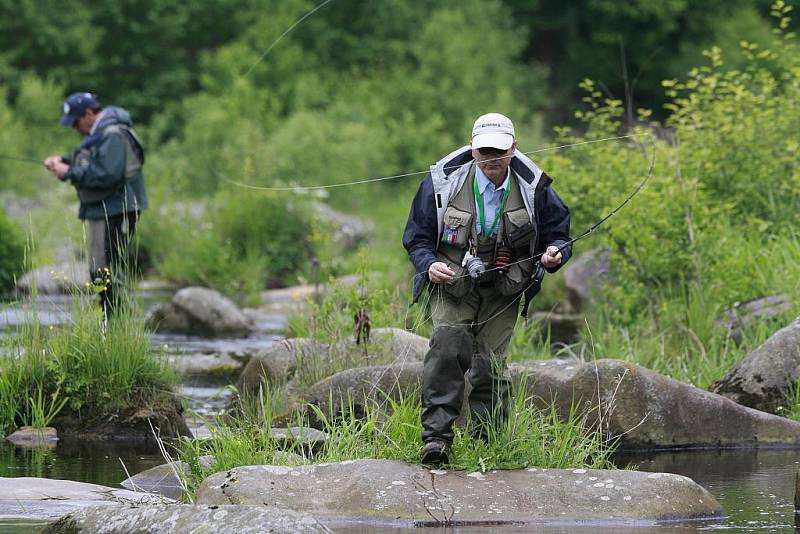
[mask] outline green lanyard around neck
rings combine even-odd
[[[504,210],[505,205],[507,200],[511,184],[509,182],[504,190],[500,206],[499,207],[495,214],[494,220],[490,229],[486,232],[485,210],[484,205],[483,196],[479,189],[477,178],[473,178],[473,188],[476,201],[478,208],[481,233],[488,238],[493,235]]]

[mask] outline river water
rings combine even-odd
[[[795,527],[794,500],[795,478],[800,468],[800,450],[786,449],[702,450],[617,454],[615,461],[619,467],[631,467],[650,472],[668,472],[688,476],[704,487],[716,497],[727,514],[725,518],[694,522],[655,524],[608,525],[600,523],[537,525],[534,531],[549,533],[598,533],[621,534],[679,532],[799,532]],[[89,482],[115,487],[128,476],[163,463],[163,457],[151,448],[60,443],[52,450],[29,450],[17,448],[6,442],[0,442],[0,477],[38,477]],[[246,355],[273,342],[285,327],[285,317],[265,317],[257,334],[248,339],[226,340],[209,340],[184,336],[155,336],[152,342],[176,357],[206,354]],[[200,418],[218,413],[226,402],[225,383],[235,378],[223,375],[210,380],[200,377],[187,377],[181,389],[191,408]],[[66,301],[49,298],[37,305],[39,321],[45,324],[62,325],[67,317],[64,311]],[[456,533],[506,533],[531,531],[532,526],[489,525],[480,527],[455,527],[444,529],[422,529]],[[375,532],[404,532],[408,531],[389,524],[335,524],[336,532],[360,533]],[[0,310],[0,335],[13,335],[13,326],[26,319],[21,307],[15,306]],[[0,518],[0,533],[28,532],[43,522],[11,520]],[[166,297],[149,295],[152,302]]]

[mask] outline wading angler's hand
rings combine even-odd
[[[546,252],[542,255],[541,260],[542,265],[548,268],[556,267],[561,264],[562,259],[562,255],[558,247],[552,245],[547,248]]]
[[[58,179],[63,181],[64,177],[68,170],[69,170],[70,166],[62,161],[60,156],[51,156],[45,159],[43,163],[46,169],[54,174]]]
[[[59,161],[60,162],[56,163],[52,172],[54,173],[59,180],[64,181],[66,173],[70,170],[70,166],[64,163]]]
[[[428,269],[428,275],[431,282],[438,283],[446,282],[452,280],[455,274],[444,262],[433,262]]]

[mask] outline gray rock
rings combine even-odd
[[[193,383],[200,381],[204,383],[216,383],[220,382],[229,383],[229,379],[238,376],[245,366],[246,358],[235,357],[227,353],[183,353],[168,356],[169,364],[184,378],[194,379]]]
[[[210,337],[225,335],[246,335],[254,329],[251,321],[232,301],[215,290],[199,287],[188,287],[180,290],[174,295],[171,302],[157,307],[148,314],[147,321],[150,327],[160,332],[171,332],[200,335]]]
[[[304,400],[309,404],[317,406],[326,417],[336,416],[342,413],[346,407],[352,406],[354,414],[359,417],[365,415],[369,405],[377,403],[385,404],[387,398],[398,400],[402,395],[412,392],[419,392],[421,388],[422,362],[416,362],[395,366],[374,366],[345,370],[315,384],[305,393]],[[311,426],[318,427],[322,424],[313,412],[309,412]]]
[[[0,478],[0,517],[7,519],[31,519],[56,518],[81,508],[97,505],[113,505],[127,502],[136,503],[172,503],[170,499],[159,496],[74,481],[24,477],[18,478]]]
[[[357,247],[374,233],[374,229],[372,224],[351,215],[336,211],[325,203],[317,202],[313,205],[315,214],[323,223],[325,227],[333,230],[333,240],[337,243],[339,247],[345,251],[352,250]]]
[[[784,294],[779,294],[735,304],[731,309],[725,311],[722,318],[717,321],[718,326],[724,328],[736,343],[741,343],[744,329],[754,324],[777,318],[791,310],[791,302],[789,296]]]
[[[286,428],[271,428],[271,435],[279,449],[292,449],[297,448],[309,455],[318,452],[329,438],[327,434],[317,429],[305,427],[290,427]]]
[[[786,405],[789,389],[796,384],[800,374],[800,317],[794,322],[775,333],[763,344],[751,352],[714,385],[714,391],[731,399],[740,404],[763,411],[774,413],[781,407]]]
[[[178,475],[186,477],[189,473],[189,467],[180,461],[176,461],[169,464],[163,464],[146,470],[136,474],[120,482],[120,485],[127,489],[134,491],[159,494],[169,498],[177,500],[181,498],[184,492],[184,488]]]
[[[583,314],[568,314],[551,311],[538,311],[529,314],[529,320],[538,322],[542,338],[549,338],[550,344],[560,344],[569,345],[579,341],[579,333],[585,324],[585,320]]]
[[[323,533],[332,531],[309,514],[258,506],[215,506],[181,505],[129,506],[93,507],[71,513],[45,528],[42,532],[51,534],[84,532],[101,534],[131,532],[155,534],[160,533],[228,533],[232,534],[272,532]]]
[[[281,382],[291,378],[298,364],[302,365],[304,361],[312,361],[316,359],[328,357],[328,346],[311,339],[301,338],[292,338],[278,341],[253,356],[243,370],[237,382],[237,388],[240,393],[249,392],[256,392],[264,382]]]
[[[84,261],[67,261],[57,264],[44,266],[23,275],[17,282],[17,291],[27,294],[31,293],[35,287],[37,292],[42,295],[49,295],[67,293],[71,292],[77,288],[83,288],[89,280],[89,273],[88,264]]]
[[[349,519],[395,520],[408,526],[434,523],[440,526],[449,521],[464,523],[485,523],[489,521],[532,522],[661,520],[720,516],[721,508],[712,495],[687,477],[664,473],[646,473],[626,470],[538,469],[469,473],[427,469],[419,465],[387,460],[356,460],[345,462],[294,467],[264,466],[246,466],[215,474],[205,479],[198,490],[197,503],[210,505],[241,504],[259,504],[301,512],[312,512],[319,517]]]
[[[540,374],[532,372],[527,382],[528,394],[541,406],[548,407],[554,402],[563,417],[567,415],[572,403],[588,414],[590,424],[600,425],[609,437],[619,437],[622,449],[649,449],[697,446],[708,447],[800,445],[800,423],[741,406],[727,398],[677,381],[632,363],[615,360],[599,360],[578,366],[570,379],[563,373],[550,373],[548,379],[542,379]]]
[[[677,381],[631,363],[609,359],[583,363],[572,360],[543,360],[509,365],[509,375],[516,384],[525,383],[526,395],[540,408],[549,409],[554,403],[563,419],[567,418],[573,405],[586,416],[590,425],[601,425],[608,437],[619,437],[621,447],[628,449],[655,449],[659,448],[800,445],[800,423],[742,406],[724,397]],[[317,406],[327,416],[340,414],[344,407],[352,405],[356,416],[363,416],[370,405],[385,404],[386,395],[396,400],[404,393],[420,391],[422,363],[413,363],[400,366],[373,366],[343,371],[312,386],[304,398],[309,404]],[[322,423],[311,411],[308,418],[312,426],[321,428]],[[466,384],[465,399],[470,392]],[[466,404],[462,410],[462,416],[466,414]]]
[[[608,281],[609,259],[609,252],[601,249],[592,249],[572,259],[564,268],[564,278],[569,303],[573,312],[580,312],[585,310],[592,302],[596,293]]]
[[[350,336],[332,345],[330,351],[333,358],[345,359],[349,361],[358,361],[365,364],[374,363],[389,363],[400,364],[423,361],[429,347],[429,340],[406,330],[395,328],[376,328],[370,332],[369,338],[366,343],[362,340],[358,345],[354,336]]]
[[[157,332],[176,333],[188,333],[192,332],[192,326],[190,322],[190,318],[179,309],[171,302],[166,302],[155,306],[146,313],[145,321],[148,328]]]
[[[20,428],[7,437],[6,440],[19,447],[31,448],[32,447],[44,447],[51,448],[55,447],[58,437],[56,429],[51,427],[38,428],[26,426]]]

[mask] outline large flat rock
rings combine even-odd
[[[45,528],[43,532],[49,534],[73,534],[79,532],[104,534],[109,533],[147,533],[151,534],[170,533],[232,533],[290,532],[295,533],[326,533],[332,531],[310,515],[286,510],[277,510],[261,506],[208,506],[184,505],[133,506],[132,505],[88,508],[70,514]]]
[[[721,515],[721,508],[713,496],[690,479],[679,475],[621,470],[569,470],[532,468],[525,470],[466,473],[455,471],[430,470],[419,465],[387,460],[356,460],[337,463],[293,467],[271,466],[246,466],[215,474],[205,479],[198,490],[197,503],[211,505],[258,505],[311,513],[324,520],[387,520],[416,525],[427,524],[434,520],[478,524],[498,521],[528,523],[596,520],[613,522],[650,521],[711,517]]]
[[[145,493],[107,487],[99,485],[72,481],[26,477],[14,478],[0,478],[0,519],[30,519],[53,518],[90,506],[104,506],[125,503],[169,503],[174,501]]]

